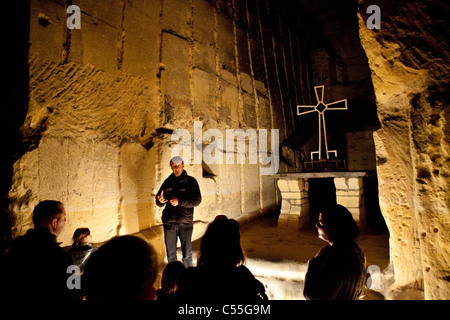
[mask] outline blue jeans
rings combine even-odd
[[[191,240],[193,229],[193,227],[181,227],[177,225],[164,225],[164,237],[165,241],[167,258],[168,262],[177,261],[177,238],[180,238],[182,253],[183,256],[182,261],[186,268],[193,266],[192,257],[192,247]]]

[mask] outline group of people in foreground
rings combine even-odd
[[[143,239],[131,235],[116,237],[98,248],[93,247],[89,228],[80,228],[75,231],[73,247],[67,253],[56,240],[66,224],[66,214],[64,206],[61,202],[49,200],[40,202],[33,211],[34,228],[16,239],[4,258],[0,271],[2,294],[6,299],[22,299],[109,300],[113,299],[156,300],[268,300],[265,287],[245,265],[245,257],[240,242],[239,222],[220,214],[209,225],[201,240],[197,266],[193,267],[191,238],[192,234],[194,208],[201,203],[201,194],[197,181],[185,172],[183,159],[174,156],[170,162],[172,173],[163,183],[155,198],[156,206],[164,207],[162,218],[167,258],[168,263],[163,272],[159,291],[154,288],[159,266],[156,252],[153,246]],[[365,287],[365,256],[355,241],[358,235],[358,228],[350,212],[344,206],[334,205],[322,210],[316,225],[319,237],[329,244],[309,261],[303,292],[306,299],[341,300],[355,300],[361,296]],[[182,261],[177,261],[177,243],[179,237],[181,243]]]
[[[268,298],[264,286],[245,265],[245,257],[240,242],[239,222],[222,215],[216,217],[209,225],[201,241],[196,267],[186,267],[181,261],[172,261],[165,267],[161,282],[161,289],[155,290],[155,283],[158,273],[158,261],[156,252],[152,245],[139,237],[128,235],[113,238],[92,253],[86,263],[81,276],[81,289],[68,283],[74,279],[68,269],[74,262],[70,254],[60,246],[56,239],[61,232],[66,221],[66,213],[62,203],[55,201],[43,201],[36,206],[33,213],[34,229],[30,229],[24,236],[18,237],[7,253],[1,271],[2,279],[2,293],[5,299],[53,299],[80,300],[115,299],[160,300],[167,299],[192,300],[263,300]],[[352,300],[360,298],[365,286],[365,256],[355,240],[358,234],[358,228],[349,211],[344,206],[336,205],[322,211],[316,225],[319,237],[327,242],[326,246],[317,253],[309,262],[304,284],[304,296],[308,299],[321,299]]]

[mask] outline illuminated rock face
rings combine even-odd
[[[186,129],[193,135],[194,121],[202,121],[204,130],[217,129],[225,135],[225,129],[279,129],[281,143],[294,131],[295,121],[292,107],[299,103],[309,103],[304,94],[310,92],[304,40],[299,34],[301,18],[290,14],[292,6],[273,6],[272,2],[195,0],[191,1],[165,0],[110,1],[106,4],[95,1],[80,1],[81,29],[68,29],[65,2],[32,0],[30,10],[29,85],[29,108],[22,131],[28,149],[15,164],[12,185],[9,194],[16,217],[16,232],[21,234],[31,227],[31,211],[39,201],[46,199],[60,200],[66,205],[68,223],[59,240],[70,245],[73,231],[79,227],[90,227],[95,241],[104,241],[116,235],[140,232],[151,240],[164,258],[161,228],[161,210],[154,205],[155,192],[170,173],[169,163],[172,147],[171,132],[176,129]],[[202,164],[186,165],[185,170],[199,181],[203,197],[202,203],[195,211],[196,225],[194,239],[203,233],[203,227],[218,214],[241,219],[273,210],[278,205],[276,185],[273,177],[260,175],[261,163],[249,164],[248,157],[245,164],[212,165]],[[289,166],[281,162],[279,171],[290,171]],[[296,160],[285,156],[291,164]]]
[[[304,5],[320,13],[322,21],[330,20],[322,31],[329,36],[336,55],[319,46],[307,53],[301,20],[298,1],[133,0],[129,1],[77,1],[81,9],[81,29],[68,30],[65,1],[30,0],[30,24],[28,112],[21,131],[28,150],[15,162],[12,184],[9,194],[16,219],[16,234],[24,233],[31,225],[31,211],[40,200],[53,199],[64,202],[68,216],[66,227],[59,240],[69,245],[74,230],[79,227],[90,227],[95,241],[104,241],[115,235],[139,232],[153,242],[161,257],[165,256],[160,217],[162,211],[154,206],[154,196],[163,180],[171,173],[168,164],[173,144],[170,133],[176,129],[188,129],[193,137],[194,121],[202,121],[204,129],[215,128],[223,133],[227,129],[280,129],[280,146],[296,129],[295,105],[313,104],[313,85],[326,85],[328,101],[345,98],[356,99],[374,89],[380,129],[375,132],[380,205],[390,232],[390,251],[397,285],[424,290],[425,298],[449,298],[449,149],[449,58],[447,11],[436,1],[400,3],[378,0],[382,19],[381,30],[369,30],[366,26],[368,0],[360,4],[360,38],[369,62],[370,69],[360,67],[365,60],[364,53],[354,51],[355,41],[341,36],[343,24],[329,18],[345,11],[348,1],[304,1]],[[201,235],[204,226],[218,213],[234,218],[244,218],[271,210],[279,204],[274,178],[260,175],[261,164],[204,165],[186,165],[186,170],[199,180],[204,202],[196,210],[195,238]],[[280,172],[299,171],[301,155],[286,143],[280,148],[285,162],[280,163]],[[372,131],[375,126],[372,107],[363,107],[351,122],[357,132]],[[366,87],[372,71],[373,88]],[[298,210],[295,200],[288,208]],[[358,121],[366,116],[372,121]],[[322,10],[330,4],[332,10]]]
[[[367,18],[366,9],[373,2],[363,1],[360,8],[360,37],[368,58],[377,100],[378,114],[382,126],[375,134],[380,205],[390,232],[390,251],[397,285],[422,289],[426,299],[446,299],[450,298],[449,265],[450,254],[449,173],[449,60],[448,23],[442,14],[449,11],[440,1],[408,1],[397,4],[386,1],[376,1],[381,10],[382,23],[380,30],[369,30],[365,24]]]

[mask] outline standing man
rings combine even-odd
[[[201,193],[196,179],[188,175],[184,168],[184,162],[181,157],[173,157],[170,162],[170,166],[173,172],[163,183],[156,197],[156,204],[160,207],[165,206],[162,216],[162,221],[164,225],[165,243],[168,262],[177,261],[177,238],[180,238],[183,256],[182,261],[186,267],[193,267],[191,239],[193,230],[193,219],[194,207],[198,206],[201,202]]]

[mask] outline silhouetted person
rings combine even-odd
[[[183,263],[179,261],[173,261],[168,263],[164,269],[162,274],[161,283],[161,288],[157,290],[157,300],[177,300],[178,283],[178,279],[180,275],[185,269],[185,267]]]
[[[78,266],[80,268],[81,274],[83,274],[85,267],[87,261],[92,253],[97,250],[97,247],[94,247],[92,243],[92,237],[89,228],[79,228],[74,231],[73,237],[73,242],[72,246],[69,251],[73,260],[73,264]]]
[[[87,300],[154,300],[156,296],[156,291],[153,286],[157,275],[158,269],[157,255],[153,247],[144,240],[134,236],[127,235],[114,238],[110,240],[93,253],[87,262],[83,277],[82,289],[84,290]]]
[[[15,239],[11,248],[6,255],[5,287],[6,299],[34,299],[53,300],[80,299],[76,290],[70,290],[67,285],[68,277],[72,274],[67,272],[68,267],[73,264],[70,255],[63,249],[59,245],[56,241],[57,236],[62,232],[66,221],[66,213],[63,204],[57,201],[48,200],[40,202],[34,209],[33,216],[34,229],[29,229],[26,234]]]
[[[155,201],[157,206],[161,207],[165,206],[162,216],[162,221],[164,225],[164,230],[167,258],[168,262],[177,261],[177,238],[180,238],[182,253],[182,261],[186,267],[192,267],[192,249],[191,240],[193,229],[193,222],[194,208],[200,204],[202,199],[198,183],[195,178],[188,176],[184,168],[184,163],[181,157],[173,157],[170,162],[170,166],[173,172],[163,183],[157,194]]]
[[[363,292],[366,277],[365,266],[365,257],[361,249],[355,241],[358,235],[358,228],[350,212],[344,207],[340,205],[334,205],[322,210],[316,225],[319,238],[329,243],[328,245],[319,251],[317,255],[309,261],[308,268],[305,278],[304,293],[305,298],[313,300],[355,300],[359,298]]]
[[[239,223],[235,220],[222,216],[218,216],[208,227],[201,241],[197,267],[186,269],[181,275],[179,279],[179,285],[178,296],[180,300],[260,300],[267,299],[264,286],[243,264],[245,260],[243,252],[240,243]]]

